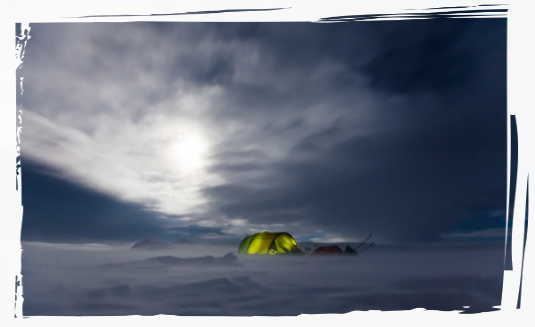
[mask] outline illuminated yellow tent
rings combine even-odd
[[[298,247],[293,237],[288,233],[283,232],[277,233],[273,233],[265,231],[265,232],[255,234],[247,237],[242,240],[239,246],[239,254],[274,254],[303,253]]]

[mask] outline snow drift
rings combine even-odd
[[[0,326],[270,326],[535,326],[534,248],[520,247],[436,248],[431,249],[378,247],[358,257],[270,256],[244,256],[224,255],[235,248],[190,246],[185,249],[153,251],[130,251],[129,246],[81,245],[10,242],[0,242]]]

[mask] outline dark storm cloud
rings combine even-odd
[[[477,146],[481,143],[459,135],[463,132],[454,128],[445,136],[453,139],[446,143],[438,133],[418,133],[402,136],[388,135],[382,138],[357,138],[342,142],[331,148],[324,150],[315,142],[309,139],[295,149],[296,155],[301,151],[313,151],[317,157],[307,162],[287,162],[275,164],[271,169],[277,171],[279,183],[271,188],[257,190],[238,185],[222,186],[208,190],[209,194],[223,203],[222,209],[227,215],[245,217],[255,222],[281,222],[300,221],[351,237],[351,232],[361,237],[370,232],[374,232],[376,238],[393,241],[436,241],[438,236],[445,231],[457,228],[465,220],[472,221],[474,229],[489,227],[488,218],[480,217],[485,210],[502,208],[504,181],[486,176],[500,176],[503,164],[488,162],[487,157],[499,156],[500,152],[480,151]],[[238,166],[236,170],[246,171],[260,168],[257,164]],[[476,151],[483,159],[472,156]],[[460,138],[465,144],[455,143]]]
[[[253,228],[284,229],[299,237],[322,235],[355,239],[374,232],[375,241],[390,242],[438,241],[443,236],[497,230],[505,210],[506,147],[506,21],[502,19],[443,19],[437,20],[321,24],[305,23],[145,23],[77,25],[67,31],[56,25],[36,26],[28,58],[26,82],[36,87],[25,89],[25,103],[33,114],[28,116],[34,135],[24,134],[36,158],[71,171],[71,176],[87,176],[80,183],[114,195],[110,198],[76,188],[78,205],[52,207],[66,193],[64,184],[54,186],[54,192],[40,196],[30,188],[24,216],[29,215],[25,233],[49,235],[98,235],[101,226],[111,226],[106,237],[125,238],[165,230],[180,235],[243,235]],[[205,175],[190,175],[192,183],[181,184],[187,177],[176,172],[181,164],[160,155],[169,153],[181,130],[197,134],[211,146],[202,170],[218,177],[219,183],[203,183]],[[159,203],[174,220],[189,219],[190,229],[177,230],[142,208]],[[25,177],[40,183],[57,183],[31,171]],[[181,199],[207,200],[192,210],[189,202],[174,203]],[[116,202],[115,198],[129,198],[140,206]],[[64,220],[73,211],[86,220]],[[103,167],[102,156],[114,174],[93,167]],[[36,218],[41,206],[50,218]],[[130,226],[128,231],[110,232],[120,226]],[[57,223],[56,233],[45,221]],[[96,218],[94,225],[89,223],[89,213]]]
[[[472,84],[483,82],[477,70],[483,65],[487,71],[496,70],[504,72],[505,66],[503,62],[497,66],[487,65],[489,58],[496,64],[505,59],[506,43],[506,25],[505,20],[494,21],[490,19],[481,19],[469,20],[459,19],[452,23],[446,18],[426,21],[417,20],[410,23],[410,28],[393,28],[381,38],[381,43],[385,45],[370,62],[363,67],[364,72],[368,75],[372,86],[390,92],[398,93],[436,91],[470,88]],[[503,83],[506,79],[498,79],[497,83]]]
[[[0,152],[0,239],[61,240],[69,240],[114,239],[133,240],[158,235],[162,233],[164,226],[163,222],[156,213],[144,210],[140,205],[122,202],[111,197],[57,177],[58,172],[7,152]]]
[[[458,48],[458,44],[470,31],[472,21],[462,20],[453,24],[446,20],[437,19],[429,21],[414,21],[410,23],[411,28],[392,29],[389,33],[383,36],[382,40],[385,45],[376,57],[364,66],[363,71],[369,76],[372,87],[383,89],[387,92],[402,93],[424,91],[448,88],[453,86],[458,87],[472,77],[474,67],[477,63],[477,52],[468,48]]]
[[[505,20],[439,20],[411,22],[387,22],[375,31],[381,41],[372,45],[376,58],[360,66],[352,63],[348,56],[355,55],[357,46],[338,52],[327,47],[318,52],[329,27],[314,36],[314,41],[301,51],[299,45],[306,42],[297,38],[292,42],[292,30],[278,41],[280,53],[291,53],[290,57],[279,56],[280,66],[306,66],[309,57],[328,56],[347,62],[348,66],[365,73],[374,88],[387,94],[405,94],[405,100],[380,112],[380,134],[342,138],[342,131],[352,128],[342,118],[328,127],[302,138],[292,150],[289,158],[264,164],[227,161],[228,155],[223,155],[213,169],[226,176],[237,176],[234,183],[206,189],[206,193],[226,215],[243,218],[255,223],[282,223],[299,222],[350,237],[362,237],[371,232],[381,241],[400,242],[439,241],[442,235],[456,231],[466,232],[504,227],[504,214],[489,218],[489,211],[502,211],[505,207],[506,122],[505,83]],[[239,181],[239,175],[258,170],[266,171],[265,187],[252,187]],[[261,27],[252,28],[251,35],[270,34]],[[300,160],[305,153],[310,160]],[[241,35],[238,28],[233,35]],[[342,32],[337,37],[348,37]],[[324,88],[333,87],[328,82]],[[277,96],[271,100],[278,103]]]

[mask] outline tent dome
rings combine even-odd
[[[242,240],[239,246],[239,254],[278,254],[299,253],[303,253],[298,247],[293,237],[288,233],[284,232],[274,233],[265,231],[265,232],[255,234],[248,236]]]

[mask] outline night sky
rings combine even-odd
[[[391,244],[466,243],[504,242],[505,228],[507,142],[506,79],[506,19],[447,19],[342,23],[125,23],[33,24],[20,77],[24,75],[22,154],[23,241],[66,242],[136,241],[145,238],[164,240],[184,237],[195,242],[234,241],[257,231],[287,231],[297,239],[319,242],[358,241],[372,233],[374,242]]]

